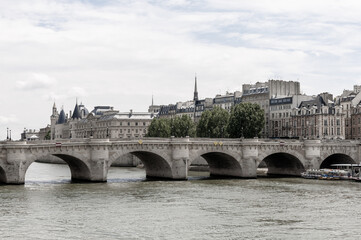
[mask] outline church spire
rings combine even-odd
[[[57,108],[55,102],[54,102],[52,110],[52,116],[55,117],[58,115]]]
[[[195,85],[194,92],[194,96],[193,100],[196,101],[198,100],[198,96],[197,85],[197,77],[195,74]]]

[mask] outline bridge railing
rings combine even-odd
[[[177,138],[173,137],[169,138],[163,138],[145,137],[143,138],[114,138],[108,139],[86,138],[63,139],[53,140],[41,140],[27,141],[26,144],[46,144],[69,143],[99,142],[105,141],[114,142],[140,142],[138,141],[147,142],[167,142],[165,141],[174,142],[182,142],[186,141],[193,142],[203,142],[207,143],[218,142],[226,143],[237,142],[248,142],[248,143],[253,141],[263,143],[301,143],[307,141],[313,141],[306,139],[279,139],[255,138],[251,139],[237,138],[191,138],[187,137],[181,138]],[[314,139],[320,141],[321,144],[361,144],[360,140],[331,139],[330,139]],[[0,141],[0,145],[7,144],[17,144],[26,143],[23,141]]]

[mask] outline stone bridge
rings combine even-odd
[[[196,158],[203,157],[207,162],[212,176],[248,178],[257,178],[256,169],[263,162],[268,168],[268,175],[283,175],[300,176],[300,173],[309,168],[324,168],[337,163],[359,163],[361,158],[360,154],[361,150],[359,141],[331,140],[286,140],[252,139],[227,139],[175,138],[150,138],[127,140],[91,139],[73,139],[56,142],[52,141],[34,142],[16,142],[10,141],[0,142],[0,182],[7,184],[23,184],[25,180],[25,175],[28,168],[35,160],[50,155],[56,156],[64,160],[70,167],[72,180],[78,181],[102,182],[107,180],[108,170],[113,162],[123,157],[127,154],[132,154],[138,157],[144,164],[147,178],[160,178],[178,180],[183,180],[187,179],[189,167]]]

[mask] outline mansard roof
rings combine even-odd
[[[302,101],[300,104],[299,108],[305,107],[306,108],[311,108],[309,107],[316,106],[318,110],[319,109],[323,106],[327,106],[327,105],[324,100],[319,94],[315,99],[306,101]]]

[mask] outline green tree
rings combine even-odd
[[[240,103],[232,108],[229,121],[228,128],[228,132],[230,137],[234,138],[243,137],[247,138],[251,138],[259,136],[264,126],[265,121],[264,118],[264,110],[260,108],[259,104],[249,103]]]
[[[198,137],[202,137],[219,138],[228,137],[227,127],[228,125],[230,115],[228,111],[219,107],[214,107],[211,111],[207,110],[203,112],[201,117],[197,125],[197,135]]]
[[[191,137],[195,137],[196,129],[194,121],[187,115],[183,115],[180,117],[176,117],[172,119],[171,124],[171,135],[177,137],[184,137],[188,136]]]
[[[50,134],[51,136],[51,131],[48,131],[44,138],[44,140],[50,140],[51,138]]]
[[[166,138],[171,136],[171,121],[170,119],[162,118],[154,118],[151,123],[148,129],[147,137],[161,137]]]

